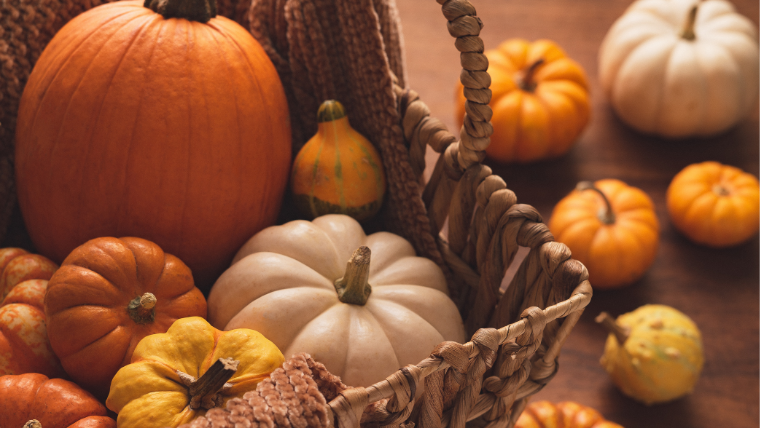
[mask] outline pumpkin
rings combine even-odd
[[[79,384],[99,397],[106,397],[112,379],[121,366],[129,363],[133,352],[139,341],[147,335],[166,332],[175,320],[189,316],[206,316],[206,302],[200,290],[195,287],[188,267],[177,258],[164,252],[155,243],[139,238],[113,238],[105,237],[92,240],[77,248],[65,259],[61,267],[50,280],[44,302],[50,342],[67,373]]]
[[[210,408],[223,407],[229,399],[243,396],[246,392],[255,390],[257,384],[283,363],[284,357],[274,344],[258,332],[246,329],[219,331],[201,317],[189,317],[175,321],[166,333],[151,335],[141,340],[134,351],[131,362],[118,371],[113,380],[106,403],[107,407],[118,414],[117,421],[119,428],[151,428],[176,427],[204,415]]]
[[[659,242],[659,225],[651,199],[641,190],[616,179],[606,179],[593,182],[580,182],[576,189],[560,201],[554,208],[548,225],[556,240],[567,245],[574,257],[588,268],[590,281],[596,289],[618,288],[631,284],[641,278],[655,259]]]
[[[9,247],[0,249],[0,290],[3,298],[11,291],[13,287],[27,280],[32,279],[49,280],[53,273],[57,270],[58,266],[50,260],[43,256],[36,254],[31,254],[20,248]]]
[[[640,307],[632,312],[619,316],[615,322],[609,314],[603,313],[596,319],[610,331],[605,346],[604,353],[600,362],[620,390],[626,395],[648,405],[670,401],[690,393],[696,384],[703,366],[704,358],[700,331],[695,324],[688,316],[669,306],[651,304]]]
[[[4,296],[0,304],[0,376],[28,373],[39,373],[51,377],[64,377],[65,373],[49,342],[45,320],[43,303],[48,280],[59,266],[42,256],[29,253],[23,249],[10,247],[0,249],[0,288]]]
[[[492,123],[493,131],[486,153],[489,158],[504,163],[514,162],[525,163],[557,157],[564,154],[570,149],[590,120],[590,99],[588,91],[589,85],[584,71],[578,63],[568,57],[561,47],[549,40],[538,40],[532,43],[522,39],[508,39],[500,44],[496,49],[484,51],[488,61],[488,73],[491,77],[492,96],[489,104],[493,111]],[[457,116],[461,126],[465,111],[465,98],[461,82],[457,88]]]
[[[115,428],[117,423],[107,415],[107,409],[90,394],[73,383],[62,379],[50,379],[44,375],[36,373],[29,373],[18,375],[9,375],[0,377],[0,426],[10,428]]]
[[[287,183],[292,153],[289,115],[284,90],[271,60],[246,29],[216,13],[215,0],[172,0],[147,2],[123,1],[101,5],[80,14],[59,30],[42,53],[27,82],[20,103],[17,126],[15,162],[19,204],[31,239],[40,253],[59,263],[75,248],[90,239],[105,236],[137,236],[153,241],[188,264],[199,286],[208,288],[228,265],[236,250],[255,232],[275,222]]]
[[[713,247],[726,247],[736,245],[756,236],[760,227],[760,184],[757,178],[735,167],[710,161],[687,166],[674,177],[668,188],[666,196],[669,216],[676,228],[694,242]]]
[[[576,402],[567,401],[555,403],[543,400],[530,403],[519,417],[514,428],[554,428],[558,427],[565,428],[623,428],[621,425],[607,420],[596,410],[590,407],[582,405]]]
[[[602,87],[614,110],[623,122],[641,132],[672,138],[713,135],[732,127],[749,114],[756,103],[758,88],[758,45],[756,28],[750,20],[736,12],[730,2],[721,0],[640,0],[633,3],[609,30],[602,43],[599,54],[599,74]]]
[[[445,340],[464,342],[464,328],[458,310],[447,294],[447,285],[441,269],[429,259],[417,257],[411,245],[401,237],[387,232],[380,232],[367,236],[358,222],[349,216],[335,214],[318,217],[312,222],[298,220],[265,229],[252,237],[238,252],[231,267],[217,280],[209,295],[209,321],[219,329],[251,328],[271,339],[287,355],[306,351],[349,386],[368,386],[383,379],[406,364],[415,364],[427,357],[436,345]]]
[[[318,109],[318,131],[301,149],[295,159],[291,174],[291,187],[296,207],[311,219],[323,215],[333,213],[350,215],[358,220],[364,220],[373,216],[380,208],[386,188],[386,179],[380,157],[376,149],[367,139],[352,128],[342,104],[334,100],[327,100]]]

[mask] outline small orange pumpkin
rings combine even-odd
[[[760,225],[760,184],[756,177],[735,167],[710,161],[687,166],[674,177],[667,190],[667,205],[670,218],[676,228],[694,242],[712,247],[726,247],[739,244],[757,235]]]
[[[0,287],[3,291],[4,297],[0,306],[0,376],[28,373],[39,373],[52,377],[64,377],[65,373],[49,342],[45,320],[43,302],[48,280],[57,269],[57,265],[42,256],[31,254],[20,248],[2,248],[0,252],[0,270],[2,274],[0,281]]]
[[[588,268],[590,281],[596,289],[616,288],[628,285],[639,279],[654,261],[659,243],[659,225],[651,199],[641,190],[616,179],[606,179],[593,182],[580,182],[576,189],[563,199],[555,206],[548,225],[556,240],[567,245],[575,258]]]
[[[134,349],[142,338],[148,335],[166,332],[176,319],[192,316],[206,317],[206,301],[200,290],[195,287],[190,270],[182,261],[172,255],[164,253],[155,243],[139,238],[104,238],[92,240],[77,248],[65,259],[61,267],[50,280],[44,303],[50,342],[68,374],[80,385],[100,397],[107,396],[112,378],[122,366],[129,363]]]
[[[0,428],[35,428],[116,428],[116,422],[108,416],[106,408],[89,393],[70,381],[59,379],[50,379],[45,375],[34,373],[18,375],[0,376]]]
[[[532,43],[522,39],[509,39],[500,44],[497,48],[484,52],[489,62],[488,72],[491,77],[491,100],[493,133],[486,153],[490,158],[503,163],[513,162],[526,163],[560,156],[569,150],[589,121],[591,112],[587,78],[583,69],[578,63],[567,57],[564,51],[554,42],[547,40],[538,40]],[[465,111],[465,100],[462,83],[457,86],[457,116],[461,126]]]
[[[380,156],[371,142],[351,127],[345,109],[339,101],[327,100],[318,109],[318,131],[304,146],[298,153],[292,168],[291,186],[297,208],[312,219],[325,214],[345,214],[361,221],[374,215],[380,208],[386,188],[386,180]]]
[[[595,409],[585,406],[575,402],[567,401],[554,404],[548,401],[537,401],[529,404],[520,416],[514,428],[624,428],[616,423],[608,421]]]

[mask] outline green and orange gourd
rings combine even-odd
[[[296,205],[301,212],[312,218],[331,213],[348,215],[360,221],[372,217],[381,207],[386,187],[386,180],[380,156],[370,141],[351,127],[344,107],[339,101],[327,100],[318,109],[318,131],[302,148],[294,161],[291,178],[291,187]]]

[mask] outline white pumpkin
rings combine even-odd
[[[275,343],[286,357],[298,352],[307,352],[350,386],[368,386],[383,379],[407,364],[415,364],[428,357],[436,345],[445,340],[463,342],[465,334],[460,314],[447,294],[447,285],[441,269],[429,259],[417,257],[411,245],[401,237],[387,232],[366,235],[358,221],[344,215],[324,215],[311,222],[299,220],[265,229],[255,235],[239,250],[230,267],[217,281],[211,290],[208,301],[210,323],[220,329],[250,328],[258,331]],[[357,288],[340,298],[334,283],[345,276],[346,282]],[[363,246],[369,248],[371,256],[356,250]],[[370,296],[363,295],[367,281],[371,287]],[[357,252],[360,260],[346,264]],[[360,259],[369,263],[368,271]],[[341,299],[356,302],[345,304]]]
[[[599,73],[602,86],[616,113],[625,123],[642,132],[673,138],[714,135],[732,127],[749,114],[757,101],[758,85],[758,53],[757,32],[752,22],[736,12],[731,4],[722,0],[638,0],[614,23],[602,43],[599,56]]]

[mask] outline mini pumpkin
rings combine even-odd
[[[297,208],[312,219],[321,215],[335,213],[350,215],[358,220],[365,220],[377,213],[382,203],[386,187],[386,180],[380,156],[371,142],[351,127],[344,107],[339,101],[328,100],[321,105],[318,112],[318,131],[300,150],[293,164],[291,179],[291,186]]]
[[[491,77],[491,100],[493,133],[486,154],[491,158],[502,163],[513,162],[526,163],[560,156],[570,149],[590,120],[590,106],[589,87],[585,73],[580,65],[568,57],[561,47],[549,40],[538,40],[532,43],[522,39],[510,39],[501,43],[496,49],[485,51],[488,62],[488,72]],[[461,82],[457,88],[457,117],[461,125],[465,112],[465,99]]]
[[[107,416],[107,409],[90,394],[72,382],[61,379],[50,379],[44,375],[36,373],[29,373],[18,375],[9,375],[0,377],[0,428],[113,428],[117,425],[114,420]]]
[[[750,114],[757,102],[759,67],[757,32],[754,24],[747,18],[737,13],[730,2],[721,0],[640,0],[632,3],[625,12],[612,26],[603,40],[599,53],[599,74],[602,87],[613,108],[622,121],[641,132],[674,138],[714,135],[728,129]]]
[[[287,184],[292,151],[289,114],[285,93],[277,72],[265,51],[247,29],[217,13],[216,0],[135,0],[103,4],[79,14],[59,30],[45,48],[29,76],[20,101],[15,140],[15,161],[18,201],[30,236],[37,250],[58,263],[85,241],[104,236],[137,236],[151,240],[184,261],[191,268],[197,284],[208,289],[249,236],[275,222]]]
[[[555,206],[548,225],[556,240],[565,244],[570,248],[574,258],[582,263],[588,268],[590,281],[595,288],[601,289],[622,287],[631,284],[640,278],[654,261],[659,243],[659,225],[651,199],[641,190],[616,179],[607,179],[594,182],[582,182]]]
[[[621,425],[607,420],[596,410],[590,407],[582,405],[576,402],[568,401],[560,402],[556,404],[545,400],[532,402],[525,408],[513,428],[623,428]]]
[[[165,332],[175,320],[189,316],[206,316],[206,302],[200,290],[195,287],[189,268],[177,258],[165,252],[156,244],[140,238],[118,238],[105,237],[92,240],[75,249],[65,260],[49,282],[44,304],[50,342],[67,373],[79,384],[100,397],[106,397],[112,379],[121,366],[129,363],[133,351],[141,339],[148,335]]]
[[[676,228],[694,242],[713,247],[726,247],[736,245],[756,236],[760,227],[760,184],[756,177],[738,168],[710,161],[687,166],[674,177],[668,188],[666,197],[669,216]]]
[[[176,427],[203,415],[211,408],[224,407],[229,399],[243,396],[283,363],[284,357],[274,344],[258,332],[246,329],[219,331],[199,317],[189,317],[175,321],[166,333],[155,334],[142,339],[134,350],[131,363],[120,369],[113,379],[106,403],[107,407],[118,414],[117,421],[119,428],[155,428]]]
[[[44,297],[49,279],[58,267],[53,262],[41,256],[32,254],[18,248],[2,248],[0,252],[0,270],[2,274],[0,285],[4,291],[4,297],[0,306],[0,375],[16,375],[26,373],[39,373],[51,377],[65,377],[65,373],[49,342],[44,313]]]
[[[683,313],[669,306],[652,304],[640,307],[632,312],[621,315],[614,321],[609,314],[603,313],[596,319],[610,331],[605,346],[605,350],[600,362],[611,377],[616,386],[626,395],[648,405],[670,401],[691,393],[700,375],[704,362],[701,334],[695,323]]]
[[[350,386],[368,386],[385,378],[403,366],[420,362],[441,342],[447,340],[464,342],[464,329],[458,309],[448,297],[447,284],[440,268],[429,259],[417,257],[410,243],[398,236],[387,232],[380,232],[367,236],[358,222],[347,215],[324,215],[311,222],[299,220],[268,228],[255,235],[240,249],[231,266],[214,285],[209,296],[209,321],[220,329],[249,328],[261,332],[288,355],[306,351]]]

